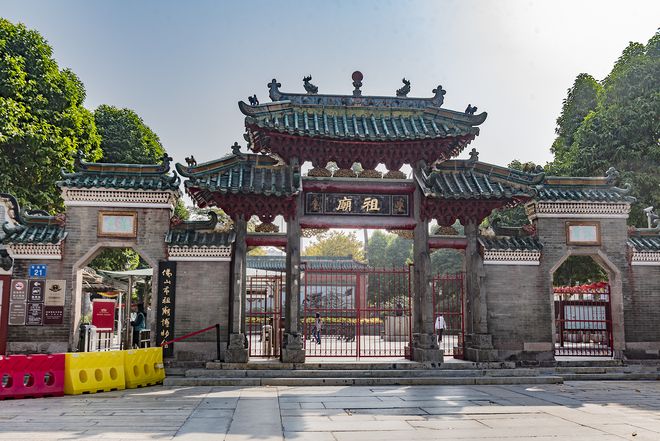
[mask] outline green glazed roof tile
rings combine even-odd
[[[181,230],[169,230],[165,239],[166,244],[170,246],[195,247],[227,247],[234,243],[235,239],[235,232],[231,231],[227,232],[200,231],[183,229]]]
[[[0,198],[7,199],[12,206],[12,211],[16,214],[15,223],[5,222],[0,229],[0,243],[5,244],[57,244],[64,240],[68,234],[65,230],[64,225],[65,219],[64,215],[50,216],[46,213],[41,211],[31,212],[21,212],[17,200],[11,195],[0,192]]]
[[[324,270],[339,270],[356,271],[369,267],[365,264],[354,260],[349,256],[334,257],[318,256],[302,256],[301,259],[303,271]],[[253,269],[284,272],[286,269],[286,256],[247,256],[247,267]]]
[[[529,236],[515,237],[517,236],[505,237],[491,237],[479,236],[479,242],[485,250],[501,250],[524,251],[536,251],[541,250],[543,246],[539,240],[535,237]]]
[[[656,236],[634,236],[629,238],[627,242],[629,245],[637,251],[646,252],[660,252],[660,232]]]

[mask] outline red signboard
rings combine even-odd
[[[115,300],[95,299],[92,303],[92,325],[98,328],[112,329],[114,332],[115,314]]]

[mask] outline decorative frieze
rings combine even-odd
[[[138,207],[161,208],[171,208],[176,202],[178,192],[172,191],[159,191],[127,190],[96,188],[85,189],[63,188],[62,195],[66,206],[91,206],[114,207]]]
[[[631,261],[631,265],[638,266],[660,266],[660,252],[639,251],[633,250]]]
[[[537,201],[533,201],[525,206],[527,215],[532,220],[539,218],[591,218],[595,217],[604,218],[627,218],[630,210],[630,204],[626,202],[618,202],[614,203],[600,202],[556,201],[551,202]]]
[[[231,258],[231,246],[199,247],[168,246],[168,252],[169,260],[174,261],[229,261]]]
[[[52,243],[16,243],[8,244],[7,248],[11,257],[17,260],[33,259],[56,260],[62,260],[62,242],[54,244]]]
[[[533,265],[538,266],[540,262],[540,250],[484,250],[483,260],[485,265]]]

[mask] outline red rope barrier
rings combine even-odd
[[[166,346],[172,343],[183,340],[190,337],[203,333],[212,329],[216,328],[219,324],[215,324],[201,330],[196,331],[185,335],[174,339],[170,341],[164,342],[161,343],[161,346]]]

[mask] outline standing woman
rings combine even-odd
[[[316,343],[319,344],[321,343],[320,337],[320,333],[322,328],[322,321],[320,317],[320,313],[317,312],[315,315],[315,323],[313,335],[316,339]]]

